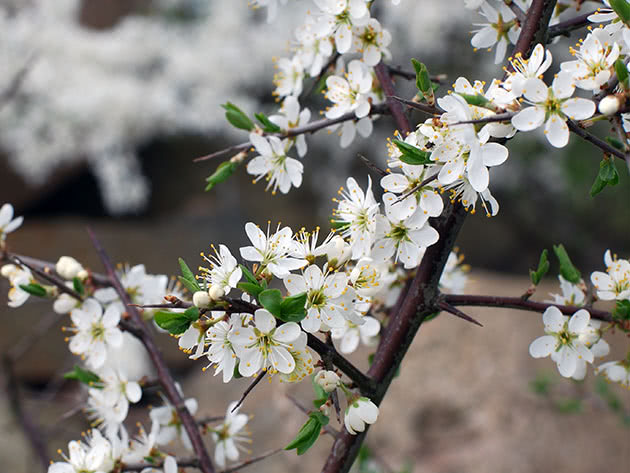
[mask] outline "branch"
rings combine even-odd
[[[587,18],[597,12],[594,11],[589,13],[583,14],[562,22],[556,24],[549,27],[548,35],[549,43],[552,38],[562,35],[568,37],[570,32],[579,29],[588,25],[592,24]]]
[[[308,346],[318,353],[326,364],[328,359],[336,366],[358,386],[362,393],[369,397],[375,393],[376,387],[374,381],[364,374],[347,359],[337,352],[335,348],[328,345],[312,334],[307,332],[308,342]]]
[[[526,19],[526,15],[524,11],[517,5],[512,1],[514,0],[504,0],[504,2],[512,11],[520,23],[522,24],[524,23]]]
[[[256,457],[246,460],[231,467],[221,471],[220,473],[232,473],[242,468],[244,468],[254,463],[258,462],[267,458],[273,455],[284,451],[284,448],[278,449],[266,452]]]
[[[599,148],[606,153],[614,156],[625,161],[625,157],[624,153],[611,145],[605,141],[590,133],[581,127],[575,122],[569,119],[568,118],[567,123],[569,130]]]
[[[377,77],[380,83],[386,97],[388,107],[399,131],[400,131],[404,137],[412,131],[410,123],[403,111],[401,104],[390,96],[395,96],[395,91],[389,70],[381,61],[374,69]]]
[[[48,266],[43,270],[35,266],[22,261],[19,256],[14,256],[10,259],[17,264],[26,267],[41,278],[57,287],[60,292],[67,294],[79,301],[83,301],[83,297],[73,289],[69,288],[65,283],[65,280],[56,277],[52,275]]]
[[[137,334],[148,352],[156,368],[158,377],[167,397],[176,410],[187,433],[199,462],[199,468],[205,473],[214,473],[212,462],[205,447],[195,420],[186,407],[183,399],[176,387],[175,382],[159,349],[153,339],[136,307],[132,305],[129,296],[123,287],[108,256],[101,244],[92,231],[88,227],[88,234],[106,270],[107,275],[111,284],[124,304],[137,330]]]
[[[164,460],[158,462],[152,463],[126,464],[123,464],[121,472],[132,472],[141,471],[148,468],[162,468],[164,464]],[[188,458],[186,459],[176,459],[178,467],[178,469],[185,467],[200,468],[200,463],[198,459],[194,458]]]
[[[511,55],[513,57],[520,53],[524,57],[529,57],[534,46],[539,43],[543,44],[547,44],[548,27],[550,19],[556,4],[558,0],[533,0],[532,4],[528,10],[526,18],[522,26],[521,32]]]
[[[266,133],[262,136],[276,136],[280,138],[289,138],[308,133],[312,133],[331,126],[351,120],[358,120],[354,112],[349,112],[334,119],[325,118],[307,124],[301,127],[290,128],[286,133]],[[234,154],[246,150],[252,146],[251,141],[232,146],[201,157],[195,158],[192,162],[199,162],[208,160],[229,154]],[[384,104],[371,105],[369,116],[387,114],[389,108]]]
[[[418,110],[430,115],[438,115],[443,112],[439,107],[416,102],[409,100],[403,98],[395,95],[388,95],[387,98],[392,99],[396,101],[406,105],[411,108]]]
[[[248,386],[239,400],[235,406],[231,411],[232,413],[238,409],[241,406],[245,399],[248,395],[260,382],[266,376],[267,372],[266,370],[263,370],[262,373],[257,376],[256,377],[252,383]]]
[[[523,299],[519,297],[486,296],[484,295],[467,295],[445,294],[442,297],[445,302],[453,306],[463,305],[464,306],[477,306],[503,308],[510,308],[543,313],[548,307],[555,306],[565,315],[572,315],[578,310],[583,308],[589,311],[592,318],[608,322],[612,322],[614,317],[608,312],[594,309],[589,307],[585,307],[558,305],[553,303],[537,302]]]

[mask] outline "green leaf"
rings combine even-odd
[[[425,65],[417,60],[412,58],[411,61],[416,73],[416,86],[424,95],[433,92],[432,85],[428,71]]]
[[[614,318],[620,320],[630,320],[630,300],[616,300],[616,306],[612,313]]]
[[[178,258],[180,268],[182,275],[179,280],[189,291],[193,293],[202,290],[197,281],[194,275],[188,266],[182,258]]]
[[[65,379],[70,379],[80,381],[80,382],[95,388],[102,389],[102,386],[95,385],[101,382],[100,377],[96,374],[88,370],[83,369],[77,365],[75,365],[73,370],[64,374],[63,377]]]
[[[269,119],[265,114],[261,113],[256,113],[255,116],[258,121],[263,125],[263,131],[267,133],[278,133],[283,130],[277,125],[269,120]]]
[[[171,334],[176,335],[184,333],[190,326],[192,322],[196,319],[192,313],[188,313],[191,309],[195,309],[197,313],[197,319],[199,314],[197,308],[191,308],[183,313],[178,313],[166,311],[159,311],[155,313],[154,320],[158,326],[166,330]]]
[[[563,245],[559,244],[553,246],[554,251],[559,261],[560,265],[560,274],[568,281],[574,284],[578,284],[581,278],[581,274],[578,269],[574,266],[565,249]]]
[[[239,264],[240,269],[241,269],[243,274],[245,277],[250,283],[258,285],[258,281],[253,273],[245,266],[241,264]]]
[[[350,222],[345,221],[332,219],[330,222],[331,224],[331,228],[337,230],[343,230],[350,226]]]
[[[249,294],[255,298],[258,299],[259,295],[263,290],[263,289],[260,285],[251,283],[249,282],[241,282],[237,284],[237,288]]]
[[[613,137],[605,137],[605,141],[606,141],[612,146],[620,150],[624,150],[624,146],[622,142],[617,139]]]
[[[430,158],[431,153],[423,151],[416,147],[402,141],[394,139],[393,142],[398,148],[403,155],[399,159],[407,164],[416,165],[424,165],[433,163]]]
[[[590,196],[593,197],[602,191],[607,185],[607,183],[601,179],[599,175],[597,175],[590,191]]]
[[[84,286],[80,279],[78,277],[74,277],[73,280],[73,287],[75,291],[81,295],[85,294],[84,293]]]
[[[530,269],[530,277],[534,285],[538,285],[543,277],[546,275],[550,267],[550,264],[548,260],[548,250],[544,249],[541,254],[538,267],[536,271]]]
[[[610,6],[624,23],[630,23],[630,5],[627,0],[609,0]],[[621,81],[621,77],[618,76],[620,81]]]
[[[281,311],[282,297],[281,292],[277,289],[267,289],[259,293],[258,300],[262,306],[266,309],[272,314],[277,317],[281,317]]]
[[[206,178],[207,183],[205,191],[209,191],[216,185],[225,181],[235,172],[239,165],[238,163],[229,160],[221,163],[214,172],[213,174]]]
[[[306,292],[287,297],[282,300],[281,307],[281,312],[280,319],[286,322],[298,322],[302,320],[306,317],[306,311],[305,307],[307,298]]]
[[[296,437],[285,448],[285,450],[297,449],[297,454],[302,455],[316,442],[320,435],[322,426],[326,425],[329,419],[318,411],[314,411],[309,414],[309,419],[300,429]]]
[[[615,165],[613,159],[603,159],[600,163],[600,168],[598,177],[609,185],[614,185],[618,184],[619,176]]]
[[[31,295],[38,297],[46,297],[47,293],[44,287],[36,283],[29,283],[31,284],[23,285],[19,285],[20,288],[24,291]]]
[[[194,307],[190,307],[184,311],[183,315],[187,317],[187,319],[193,322],[199,319],[200,313],[198,308],[193,306]]]
[[[228,122],[237,128],[245,130],[250,131],[255,127],[251,119],[241,110],[235,105],[229,102],[221,106],[227,111],[225,115]]]
[[[464,94],[457,94],[459,95],[466,100],[467,103],[474,106],[484,107],[490,103],[490,101],[483,96],[479,94],[474,95]]]

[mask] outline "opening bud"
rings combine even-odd
[[[618,112],[620,106],[620,102],[618,97],[614,95],[608,95],[601,100],[598,107],[600,112],[604,115],[609,116],[613,115]]]
[[[211,301],[211,297],[207,291],[198,291],[193,294],[193,303],[195,307],[201,308],[205,308],[209,306]]]
[[[75,259],[69,256],[62,256],[56,264],[55,268],[57,273],[63,278],[67,280],[71,280],[79,276],[80,273],[85,271],[81,264]]]
[[[329,393],[335,390],[339,383],[340,377],[336,373],[332,371],[322,370],[316,375],[315,380],[320,387],[325,391]]]
[[[225,291],[220,287],[216,285],[212,285],[214,286],[211,286],[208,292],[210,299],[214,301],[221,299],[225,294]]]

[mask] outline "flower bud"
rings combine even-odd
[[[77,277],[79,279],[82,281],[86,280],[89,276],[89,274],[87,270],[83,269],[82,270],[78,272]]]
[[[344,423],[347,430],[351,435],[356,435],[356,432],[363,432],[365,429],[365,424],[373,424],[378,419],[379,410],[377,406],[369,399],[365,397],[358,397],[352,400],[348,399],[348,406],[344,418]]]
[[[55,313],[60,314],[67,314],[71,312],[74,308],[78,307],[79,303],[76,299],[66,293],[62,293],[55,301],[53,305],[53,309]]]
[[[55,267],[58,274],[63,278],[67,280],[71,280],[76,277],[77,277],[80,272],[85,270],[84,269],[81,264],[75,259],[71,257],[67,256],[62,256],[58,261]]]
[[[613,95],[608,95],[601,100],[598,107],[600,112],[604,115],[608,116],[613,115],[619,111],[620,105],[619,98]]]
[[[334,267],[339,267],[349,259],[352,253],[351,247],[341,236],[337,235],[331,239],[329,244],[327,245],[326,254],[329,264]]]
[[[19,269],[16,265],[12,264],[7,264],[2,266],[0,270],[0,274],[4,277],[8,279],[11,279],[19,270]]]
[[[340,379],[338,375],[332,371],[321,370],[316,376],[315,380],[319,386],[321,386],[324,391],[329,392],[334,391],[339,383]]]
[[[211,298],[207,291],[198,291],[193,294],[193,305],[200,308],[205,308],[209,306],[211,301]]]
[[[212,285],[208,291],[210,299],[215,301],[220,299],[221,298],[225,295],[225,291],[219,286],[217,285]]]

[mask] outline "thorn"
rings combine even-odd
[[[439,302],[438,306],[441,310],[447,312],[460,318],[467,321],[477,325],[483,328],[483,325],[471,317],[461,311],[455,307],[445,302]]]

